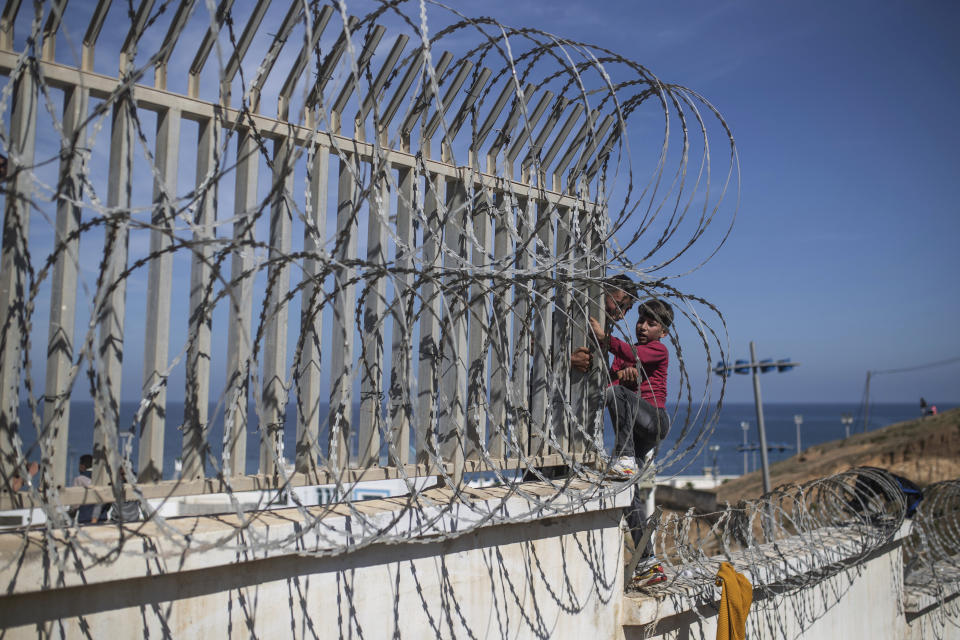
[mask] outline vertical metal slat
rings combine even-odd
[[[516,429],[516,450],[513,454],[519,456],[528,454],[530,429],[529,380],[530,367],[532,312],[529,280],[522,279],[514,285],[513,322],[513,346],[512,379],[511,385],[512,397],[508,394],[510,418]],[[517,239],[514,262],[517,273],[522,275],[528,272],[530,267],[530,240],[532,232],[531,213],[530,208],[534,204],[526,197],[516,198],[516,219]]]
[[[16,78],[10,132],[10,154],[8,174],[12,176],[10,191],[6,196],[6,207],[0,253],[0,376],[0,473],[5,480],[11,478],[17,461],[14,443],[18,426],[18,413],[21,357],[21,344],[24,339],[25,307],[27,280],[28,236],[32,182],[30,173],[19,169],[33,165],[36,133],[37,93],[36,81],[27,68],[24,73]]]
[[[213,181],[220,125],[215,117],[199,123],[196,175],[196,187],[200,196],[194,216],[193,240],[196,244],[192,250],[190,285],[189,345],[186,366],[186,387],[183,430],[182,476],[185,480],[204,477],[204,452],[206,448],[208,424],[211,345],[211,275],[210,260],[214,252],[210,241],[214,238],[217,200],[217,183]]]
[[[261,437],[259,470],[262,475],[274,475],[276,471],[276,461],[282,461],[283,435],[288,390],[286,382],[286,361],[288,318],[288,309],[286,298],[289,291],[289,266],[286,261],[291,245],[292,212],[288,201],[293,188],[293,140],[285,137],[274,143],[273,181],[274,193],[270,217],[269,256],[274,260],[268,268],[268,296],[263,343],[263,407],[260,428]]]
[[[118,475],[108,478],[108,462],[110,472],[117,474],[119,455],[117,444],[121,393],[126,281],[118,279],[127,267],[129,233],[127,222],[130,208],[133,128],[129,111],[131,105],[126,95],[121,95],[114,104],[108,177],[108,208],[115,213],[114,221],[107,225],[104,266],[98,286],[98,302],[100,331],[98,383],[95,392],[94,457],[93,484],[106,485],[108,480],[118,481]]]
[[[368,214],[367,246],[367,261],[373,280],[364,282],[366,298],[364,302],[361,359],[361,401],[358,425],[359,444],[357,462],[361,468],[379,464],[381,404],[383,393],[383,329],[385,313],[386,279],[376,273],[378,269],[386,269],[386,246],[387,237],[385,223],[389,215],[390,194],[387,176],[380,173],[376,162],[372,167],[373,175]]]
[[[300,361],[297,378],[297,392],[298,420],[295,463],[297,472],[316,475],[319,449],[319,427],[320,417],[322,310],[325,294],[322,281],[317,280],[321,265],[319,260],[309,257],[304,260],[304,284],[301,309]],[[326,230],[330,148],[324,144],[311,147],[312,161],[309,183],[310,204],[307,209],[308,221],[304,233],[304,251],[309,256],[322,251]]]
[[[440,262],[440,247],[443,232],[440,219],[439,203],[443,197],[445,181],[435,174],[426,174],[425,181],[424,212],[425,216],[422,245],[423,268],[425,276],[420,290],[421,304],[418,363],[417,420],[415,435],[417,464],[428,464],[435,461],[435,456],[439,454],[436,436],[438,374],[440,366],[440,321],[442,313],[442,296],[435,279]]]
[[[588,430],[588,419],[587,402],[590,371],[571,370],[570,396],[574,428],[572,448],[576,454],[582,454],[586,449],[586,441]],[[572,348],[587,347],[591,349],[594,360],[605,359],[605,354],[598,354],[587,329],[589,294],[584,284],[579,284],[573,289],[570,313]],[[592,237],[588,230],[589,219],[582,202],[578,202],[571,212],[571,219],[576,225],[571,234],[574,247],[573,260],[575,273],[585,274],[588,264],[588,256],[592,249]],[[594,361],[594,367],[599,365]]]
[[[330,434],[330,467],[335,473],[349,467],[350,441],[352,430],[353,368],[353,349],[355,326],[355,314],[356,286],[354,282],[356,268],[348,264],[357,257],[357,233],[359,197],[359,190],[355,174],[359,169],[354,156],[342,152],[340,159],[338,189],[337,236],[334,257],[338,264],[334,271],[334,298],[332,344],[330,414],[329,420]]]
[[[530,450],[531,455],[544,455],[548,453],[544,446],[546,441],[552,437],[553,422],[548,400],[552,376],[547,374],[552,370],[549,349],[553,331],[553,319],[551,311],[551,284],[547,267],[554,259],[554,236],[553,207],[540,199],[536,203],[535,256],[537,273],[542,274],[534,283],[535,296],[533,302],[533,346],[531,376],[531,427]]]
[[[553,388],[550,395],[556,437],[563,452],[572,453],[570,431],[570,417],[567,409],[569,404],[570,394],[571,327],[570,316],[572,312],[570,280],[572,276],[572,253],[571,212],[569,206],[558,207],[557,238],[557,254],[559,258],[556,275],[557,280],[553,322],[552,357],[557,386]]]
[[[444,289],[445,311],[441,335],[441,389],[438,431],[438,445],[444,461],[453,464],[453,483],[458,486],[462,479],[465,442],[466,356],[468,352],[467,335],[467,288],[461,274],[468,259],[466,240],[466,227],[470,218],[466,212],[467,197],[464,179],[447,180],[447,210],[443,221],[444,229],[443,285]]]
[[[165,251],[172,243],[175,213],[171,200],[176,193],[181,114],[179,110],[173,109],[157,114],[156,163],[158,174],[153,191],[154,207],[152,217],[153,228],[150,234],[150,253],[152,257],[148,269],[147,304],[145,322],[143,397],[151,399],[142,418],[138,466],[138,480],[152,482],[162,479],[167,386],[165,377],[168,361],[173,256]]]
[[[235,245],[231,258],[231,277],[229,307],[226,402],[224,428],[223,466],[225,475],[243,475],[245,471],[248,416],[248,404],[252,343],[251,335],[253,274],[248,274],[253,265],[252,254],[254,237],[254,212],[257,202],[259,150],[253,131],[242,127],[237,133],[237,164],[235,182],[233,240]]]
[[[49,338],[48,343],[42,443],[53,442],[52,450],[44,454],[49,457],[51,479],[56,486],[63,486],[67,478],[68,431],[70,412],[70,375],[74,350],[73,346],[79,249],[79,237],[71,237],[80,224],[81,208],[75,204],[81,198],[81,160],[78,149],[84,146],[85,136],[81,133],[77,139],[77,146],[72,146],[66,141],[72,141],[87,111],[88,91],[74,86],[66,90],[64,95],[62,149],[57,199],[56,240],[58,253],[52,276],[51,289]]]
[[[510,388],[510,355],[511,315],[502,311],[508,308],[509,281],[504,276],[500,276],[492,282],[493,291],[489,321],[491,337],[490,388],[490,412],[489,419],[492,431],[488,440],[488,450],[492,458],[502,458],[505,454],[505,438],[508,426],[507,413],[507,395]],[[512,249],[510,245],[510,230],[512,226],[512,210],[502,191],[495,195],[493,256],[495,263],[498,267],[508,263],[512,255]]]
[[[469,459],[479,459],[481,450],[485,447],[488,404],[487,399],[489,389],[487,381],[488,371],[487,363],[489,334],[488,313],[494,309],[487,306],[489,285],[489,280],[476,278],[482,271],[489,268],[491,249],[491,227],[492,219],[490,206],[476,206],[470,208],[469,214],[472,219],[473,230],[472,262],[474,273],[474,280],[470,288],[469,313],[469,348],[467,382],[467,438],[465,455]]]
[[[391,451],[388,464],[404,465],[410,462],[411,378],[411,352],[413,348],[413,303],[411,289],[413,277],[410,271],[415,243],[412,212],[414,205],[414,170],[402,167],[399,171],[396,222],[396,250],[395,263],[398,271],[394,279],[394,291],[391,358],[391,384],[388,397],[389,403]]]

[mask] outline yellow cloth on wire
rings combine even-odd
[[[718,572],[716,583],[722,590],[716,638],[718,640],[745,640],[746,635],[745,631],[746,619],[752,600],[752,585],[743,574],[737,572],[729,562],[723,562]]]

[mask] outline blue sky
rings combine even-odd
[[[742,198],[732,238],[702,270],[674,282],[682,291],[700,294],[719,306],[725,316],[735,357],[748,357],[748,341],[756,340],[760,357],[792,357],[803,365],[790,373],[763,377],[766,401],[857,402],[863,391],[866,371],[901,368],[960,356],[960,284],[958,198],[960,132],[953,122],[960,99],[960,44],[952,30],[960,21],[960,5],[952,2],[689,2],[563,1],[544,3],[487,2],[482,12],[507,24],[531,26],[607,48],[643,64],[664,81],[686,85],[710,99],[732,127],[741,160]],[[873,401],[917,402],[921,396],[940,405],[960,403],[960,363],[910,373],[875,376],[871,384]],[[728,401],[753,399],[748,379],[735,379],[727,388]],[[473,3],[450,3],[466,12],[475,11]]]
[[[960,46],[950,32],[960,17],[960,6],[948,1],[877,3],[658,2],[596,1],[452,2],[448,5],[470,16],[488,15],[509,26],[534,27],[566,38],[602,46],[642,64],[664,81],[684,85],[703,95],[723,113],[735,136],[740,160],[740,204],[733,233],[719,253],[700,270],[670,282],[682,291],[709,299],[724,313],[734,358],[747,358],[749,340],[757,341],[760,357],[793,358],[803,365],[788,374],[764,376],[764,396],[767,401],[859,402],[867,370],[897,369],[960,356],[958,332],[960,258],[954,245],[960,234],[956,189],[960,135],[951,119],[960,103]],[[872,385],[872,401],[917,402],[920,396],[940,405],[960,404],[960,362],[910,373],[875,376]],[[93,3],[70,3],[80,16],[61,33],[57,58],[75,53]],[[96,71],[114,74],[120,30],[106,29],[97,51]],[[134,340],[125,355],[124,396],[138,397],[141,369]],[[178,46],[171,67],[170,90],[183,93],[192,49]],[[678,325],[678,339],[698,368],[697,336],[689,326]],[[748,379],[736,378],[727,387],[727,401],[747,401],[753,397]],[[128,310],[142,307],[145,272],[128,283]],[[631,144],[631,160],[638,169],[657,156],[659,147]],[[93,149],[94,165],[106,164],[108,117]],[[189,190],[194,181],[192,159],[181,161],[179,194]],[[56,155],[56,137],[40,136],[38,158]],[[150,170],[138,159],[135,165],[136,184],[150,185]],[[150,190],[134,190],[134,206],[149,210]],[[131,256],[146,251],[146,235],[131,236]],[[142,318],[128,318],[128,335],[140,339]],[[232,188],[220,194],[222,211],[232,212]],[[42,363],[44,339],[33,339],[35,365]],[[38,169],[48,184],[55,183],[55,164]],[[23,39],[30,12],[21,10],[17,39]],[[185,332],[185,316],[174,314],[174,334]],[[95,252],[103,234],[97,232],[83,246]],[[144,114],[145,132],[152,143],[153,118]],[[91,176],[104,194],[105,171]],[[196,134],[196,125],[184,123],[184,140]],[[184,341],[173,338],[170,356],[176,357]],[[45,323],[47,311],[41,294],[37,314]],[[705,257],[713,247],[708,239],[695,255]],[[234,7],[240,16],[252,3],[239,0]],[[148,33],[148,45],[164,33],[159,27]],[[206,73],[215,88],[216,65],[208,65]],[[647,248],[642,242],[628,254],[639,258]],[[722,155],[722,139],[710,138],[718,157]],[[188,267],[178,266],[174,277],[185,281]],[[362,15],[370,4],[347,3]],[[261,176],[262,196],[269,190],[269,181]],[[145,45],[137,64],[143,64],[150,47]],[[725,200],[728,216],[736,193]],[[80,322],[90,310],[81,302]],[[182,389],[182,381],[171,380],[171,389]],[[86,266],[95,279],[95,261]],[[35,214],[34,225],[46,224]]]

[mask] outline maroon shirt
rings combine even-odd
[[[642,399],[659,408],[665,408],[667,375],[669,358],[667,348],[658,340],[652,341],[644,345],[633,345],[610,335],[609,350],[615,357],[610,369],[612,384],[621,384],[615,374],[624,368],[637,367],[639,375],[639,392]],[[623,383],[625,387],[637,392],[638,383]],[[640,366],[636,366],[639,357]]]

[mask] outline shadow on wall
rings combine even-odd
[[[490,526],[453,538],[421,538],[403,542],[370,544],[335,555],[297,543],[287,554],[263,558],[254,540],[270,533],[255,525],[239,533],[233,560],[199,570],[178,570],[176,566],[189,567],[196,549],[181,554],[179,563],[158,561],[161,551],[150,538],[133,535],[89,569],[66,579],[71,583],[89,582],[84,586],[20,593],[0,598],[0,619],[15,637],[21,632],[100,638],[117,629],[140,629],[139,636],[222,636],[343,638],[504,637],[554,638],[559,635],[612,637],[619,624],[618,607],[623,588],[619,513],[615,510],[572,515],[533,522]],[[128,579],[94,582],[97,564],[121,562],[120,556],[137,554],[139,576]],[[9,591],[29,588],[17,583],[31,578],[37,566],[13,578]],[[20,557],[21,565],[40,560],[26,551]],[[211,519],[195,519],[198,531]],[[69,544],[61,557],[70,557]]]

